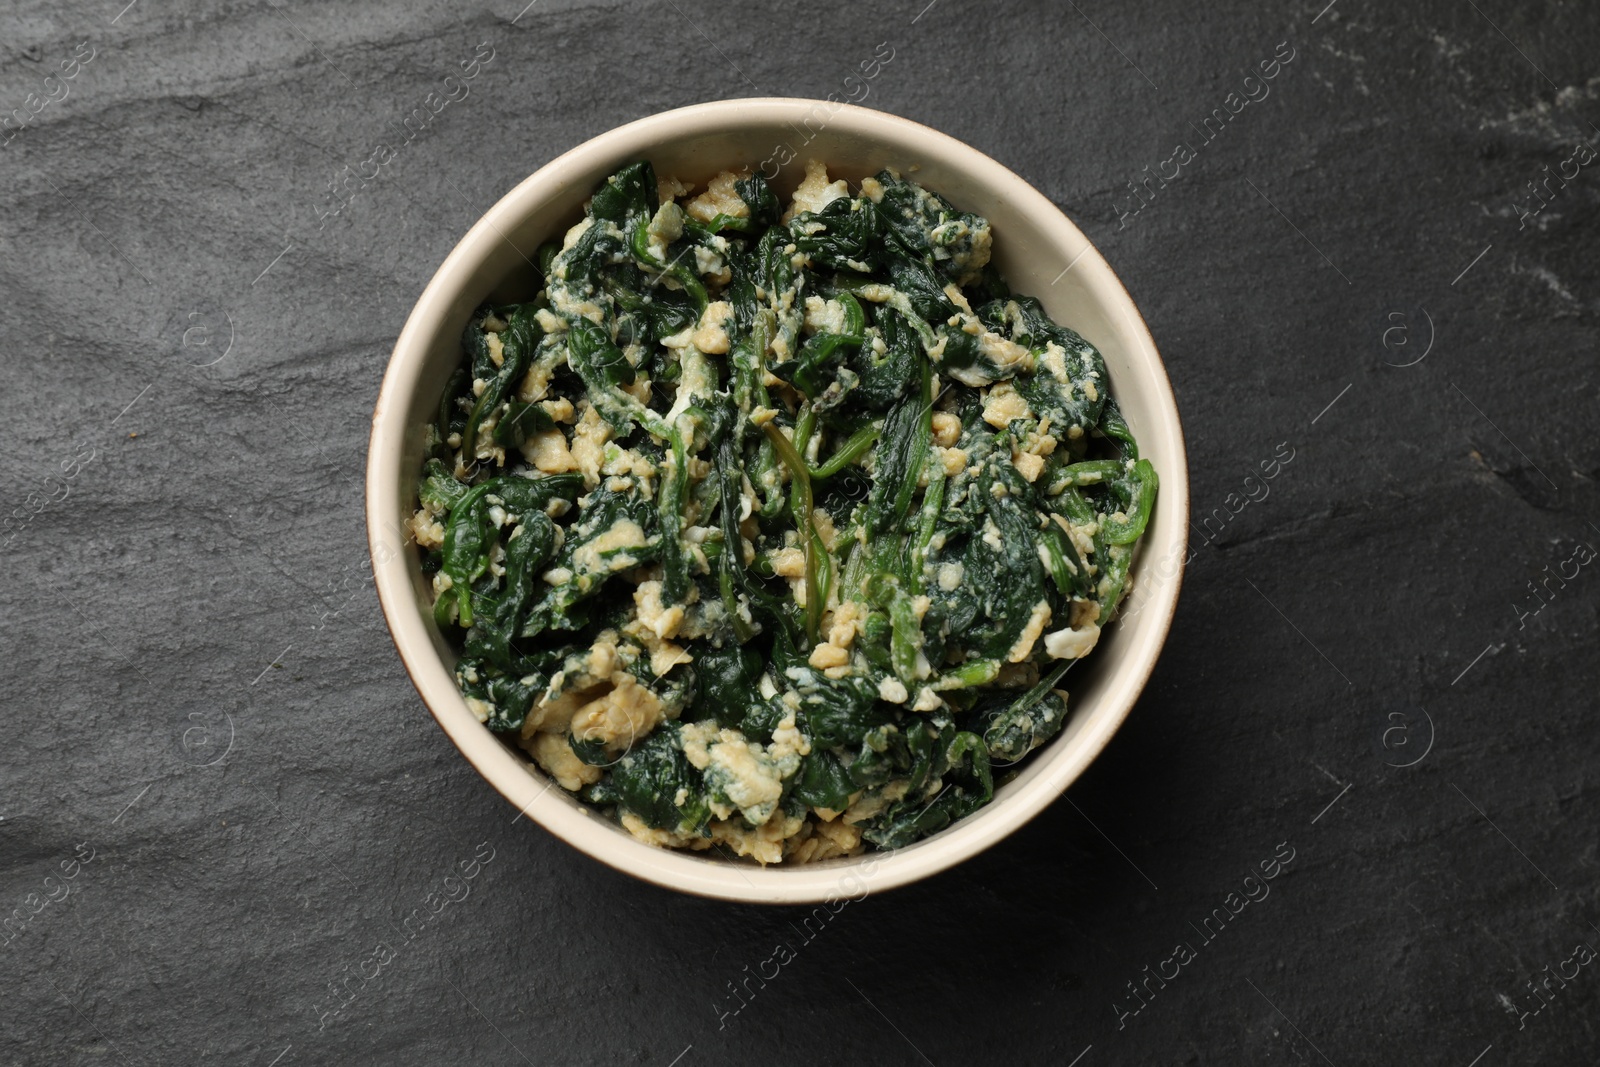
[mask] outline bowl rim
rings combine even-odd
[[[1153,338],[1126,289],[1088,237],[1042,192],[979,149],[908,118],[848,104],[802,98],[762,97],[705,102],[646,116],[591,138],[553,159],[514,186],[478,219],[442,261],[413,307],[393,347],[373,410],[364,499],[374,583],[388,629],[411,682],[446,736],[484,778],[519,811],[568,844],[623,873],[679,892],[740,903],[808,904],[849,899],[909,884],[963,862],[1011,834],[1054,802],[1103,750],[1141,696],[1169,633],[1188,558],[1189,496],[1186,449],[1176,399]],[[827,127],[849,134],[915,143],[923,157],[938,155],[986,186],[1005,190],[1016,210],[1049,231],[1050,244],[1084,247],[1072,264],[1081,268],[1102,305],[1125,316],[1146,379],[1139,383],[1170,428],[1170,455],[1162,486],[1162,506],[1181,511],[1175,539],[1165,550],[1178,566],[1140,609],[1158,612],[1141,654],[1115,664],[1124,697],[1099,707],[1067,747],[1043,755],[1050,772],[922,842],[898,850],[870,851],[852,859],[801,866],[736,864],[642,843],[550,790],[556,783],[526,766],[468,710],[415,602],[407,552],[385,551],[403,516],[397,486],[410,409],[431,343],[449,314],[457,278],[471,273],[497,243],[546,197],[595,167],[624,155],[647,158],[652,145],[715,129],[769,122],[775,127],[814,113],[818,105],[828,109]],[[1153,564],[1147,549],[1140,553],[1145,569]]]

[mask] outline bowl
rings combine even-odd
[[[927,878],[993,845],[1050,805],[1101,751],[1129,712],[1154,667],[1175,610],[1186,552],[1189,507],[1185,449],[1175,399],[1153,340],[1125,289],[1090,242],[1045,196],[997,162],[958,140],[904,118],[848,105],[801,99],[737,99],[682,108],[635,121],[594,138],[540,168],[495,204],[455,246],[425,289],[397,339],[373,414],[367,474],[366,512],[376,591],[400,656],[419,693],[449,738],[470,762],[516,809],[570,845],[625,873],[671,889],[737,902],[800,904],[853,898]],[[719,171],[749,165],[772,178],[781,196],[794,190],[810,157],[827,162],[831,177],[858,180],[889,166],[992,222],[995,260],[1013,290],[1038,297],[1052,317],[1097,344],[1105,359],[1113,393],[1161,481],[1159,501],[1133,567],[1133,587],[1122,613],[1067,681],[1070,716],[1061,733],[1032,756],[986,807],[930,837],[904,848],[807,865],[769,866],[647,846],[546,778],[524,754],[489,731],[469,710],[453,679],[454,650],[432,621],[430,586],[404,528],[415,507],[425,431],[460,355],[460,336],[473,310],[485,301],[529,300],[540,286],[531,260],[540,244],[576,222],[595,186],[625,163],[650,158],[660,174],[703,183]]]

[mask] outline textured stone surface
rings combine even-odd
[[[1585,167],[1536,214],[1529,184],[1600,136],[1599,24],[1587,3],[1187,3],[713,5],[695,0],[404,2],[60,5],[24,0],[0,12],[0,113],[61,92],[3,147],[0,464],[12,496],[0,679],[11,696],[0,770],[0,1063],[963,1063],[1574,1063],[1596,1055],[1600,964],[1584,965],[1539,1013],[1526,984],[1599,938],[1595,701],[1598,570],[1586,565],[1537,614],[1529,584],[1599,539],[1594,230],[1600,168]],[[425,282],[461,232],[516,181],[565,149],[624,120],[708,98],[835,93],[879,41],[895,49],[865,102],[963,137],[1027,177],[1077,219],[1129,285],[1167,359],[1189,435],[1196,518],[1242,503],[1246,476],[1285,442],[1294,457],[1258,499],[1200,537],[1168,649],[1129,725],[1065,799],[1004,845],[928,883],[852,903],[815,932],[799,913],[705,903],[631,882],[520,822],[447,744],[399,668],[367,579],[360,498],[367,420],[390,344]],[[495,49],[480,75],[335,216],[324,192],[338,169],[364,161],[484,41]],[[1199,926],[1281,842],[1295,859],[1212,943]],[[1196,129],[1282,41],[1295,55],[1212,142]],[[1184,140],[1196,156],[1135,215],[1127,182],[1160,169]],[[1180,941],[1194,957],[1136,1013],[1126,984],[1162,967]],[[761,968],[781,942],[794,955],[738,1014],[727,984]],[[442,892],[469,894],[422,924],[406,917]],[[84,41],[73,79],[46,83]]]

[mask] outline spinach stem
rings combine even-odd
[[[813,496],[807,467],[795,446],[774,423],[769,421],[762,428],[781,461],[790,471],[795,485],[793,503],[795,520],[801,532],[805,555],[806,623],[806,634],[812,646],[817,643],[823,609],[818,573],[820,562],[818,558],[822,540],[816,529],[813,514]]]
[[[828,460],[818,467],[809,471],[813,481],[824,480],[837,474],[861,456],[878,438],[881,432],[881,425],[867,425],[858,430],[839,447]]]

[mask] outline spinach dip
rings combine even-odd
[[[1110,396],[1103,358],[1090,342],[1048,318],[1037,299],[1012,293],[990,265],[990,224],[889,170],[853,190],[814,160],[786,208],[762,176],[722,172],[698,193],[640,161],[596,188],[580,222],[537,254],[544,288],[527,303],[481,307],[465,330],[462,362],[438,406],[411,528],[433,583],[435,620],[460,648],[456,678],[470,708],[490,729],[510,736],[554,780],[650,843],[796,864],[905,846],[985,806],[1002,776],[1060,730],[1068,712],[1062,674],[1091,650],[1129,587],[1129,561],[1153,510],[1158,481]]]

